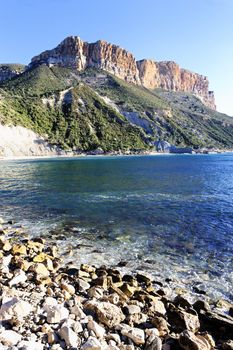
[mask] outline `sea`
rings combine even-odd
[[[16,226],[21,223],[29,235],[42,236],[59,245],[61,253],[67,261],[74,263],[86,262],[99,266],[103,265],[120,267],[125,271],[140,271],[151,275],[160,286],[172,281],[178,293],[183,294],[188,287],[191,294],[198,296],[204,295],[212,300],[221,299],[233,300],[233,154],[224,154],[194,155],[119,156],[96,156],[90,157],[14,160],[5,160],[0,162],[0,216],[8,220],[13,219]]]

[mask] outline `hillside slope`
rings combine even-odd
[[[167,141],[177,146],[190,146],[196,149],[204,147],[225,149],[233,147],[233,119],[210,109],[194,96],[183,92],[169,92],[161,89],[149,90],[143,87],[128,83],[104,71],[93,69],[87,69],[81,72],[58,66],[49,67],[42,64],[0,84],[0,123],[8,125],[19,125],[31,129],[48,140],[53,145],[57,145],[66,150],[85,151],[100,149],[104,152],[153,149],[155,141],[162,140]]]

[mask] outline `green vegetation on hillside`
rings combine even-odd
[[[105,151],[117,150],[140,149],[148,148],[143,132],[138,128],[128,123],[124,117],[106,104],[93,90],[83,83],[79,83],[76,76],[64,69],[50,69],[45,66],[41,66],[32,71],[28,71],[18,78],[4,84],[0,92],[0,122],[6,124],[20,125],[31,128],[35,131],[42,135],[46,135],[52,144],[57,144],[65,149],[77,149],[86,151],[101,148]]]
[[[21,64],[14,63],[10,64],[0,64],[0,69],[8,69],[12,71],[14,71],[23,72],[25,67],[25,65]]]
[[[192,95],[182,93],[166,92],[162,90],[153,91],[127,83],[105,72],[92,69],[80,73],[61,67],[41,65],[5,82],[0,85],[0,122],[6,124],[21,125],[32,129],[42,135],[47,137],[52,144],[59,144],[63,149],[93,150],[101,147],[104,151],[121,150],[144,149],[151,148],[154,141],[159,140],[164,140],[178,146],[233,148],[233,120],[229,117],[207,108],[202,102]]]

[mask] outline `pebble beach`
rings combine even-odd
[[[170,294],[160,281],[153,280],[148,274],[139,273],[123,274],[120,269],[107,266],[95,266],[75,261],[67,263],[61,259],[61,253],[55,244],[50,244],[40,237],[27,238],[20,226],[15,226],[12,221],[6,222],[1,218],[0,231],[0,255],[1,263],[0,286],[1,290],[0,325],[0,349],[43,350],[47,349],[56,350],[66,349],[111,350],[132,350],[136,349],[157,350],[171,350],[175,349],[198,350],[222,349],[227,350],[233,349],[233,305],[227,300],[217,300],[210,302],[202,295],[194,300],[189,298],[188,294]],[[167,282],[172,290],[172,282],[168,278]]]

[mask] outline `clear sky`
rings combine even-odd
[[[28,63],[33,56],[43,51],[54,47],[68,35],[77,35],[86,41],[92,42],[103,39],[127,49],[133,53],[136,59],[149,58],[157,60],[174,60],[183,67],[204,75],[207,75],[210,81],[210,89],[215,91],[217,106],[218,110],[233,116],[233,0],[85,0],[0,0],[0,63]]]

